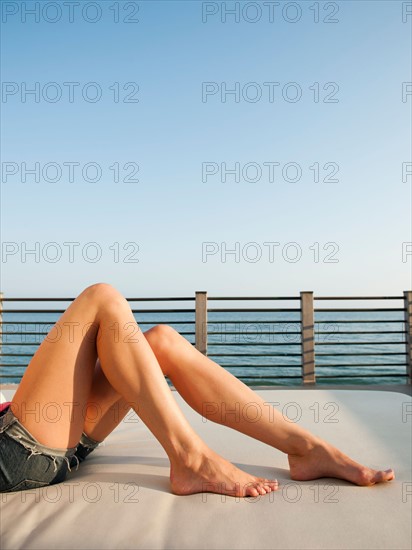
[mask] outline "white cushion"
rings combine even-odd
[[[189,407],[178,394],[173,393],[189,421],[210,447],[248,472],[280,480],[280,491],[254,499],[238,499],[207,493],[188,496],[175,496],[169,492],[169,464],[165,452],[142,422],[135,415],[127,417],[95,452],[61,484],[26,492],[3,494],[1,498],[1,545],[3,549],[98,549],[184,549],[376,549],[411,549],[411,448],[412,402],[410,397],[401,393],[378,391],[269,389],[257,391],[267,402],[280,403],[277,407],[290,417],[300,417],[299,423],[338,447],[352,458],[373,468],[395,468],[396,481],[365,488],[335,479],[295,482],[289,479],[287,457],[281,452],[228,428],[206,421]]]

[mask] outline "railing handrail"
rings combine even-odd
[[[300,300],[300,296],[224,296],[208,296],[208,301],[215,300],[236,300],[240,301],[245,300]],[[403,296],[400,295],[396,296],[314,296],[313,300],[397,300],[404,300]],[[3,296],[1,301],[73,301],[75,297],[68,297],[64,298],[60,297],[7,297]],[[140,297],[136,298],[130,297],[126,297],[127,301],[195,301],[195,296],[186,296],[182,297]]]
[[[8,301],[29,301],[45,301],[43,302],[52,301],[73,301],[76,297],[69,297],[65,298],[59,297],[55,298],[51,297],[33,297],[29,298],[19,297],[3,297],[2,300],[3,302]],[[189,300],[193,301],[196,299],[193,297],[148,297],[146,298],[142,297],[137,298],[125,298],[129,301],[189,301]]]

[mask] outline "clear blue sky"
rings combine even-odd
[[[73,296],[93,282],[107,281],[129,296],[191,295],[197,290],[208,290],[211,295],[296,295],[301,290],[312,290],[319,295],[398,294],[411,287],[412,254],[402,260],[402,243],[411,242],[411,176],[402,178],[402,164],[411,162],[411,94],[402,98],[402,82],[411,82],[411,15],[402,15],[406,2],[375,1],[247,3],[238,1],[239,21],[223,11],[236,7],[236,2],[97,2],[99,8],[72,7],[73,22],[66,5],[59,14],[50,2],[39,2],[38,15],[23,14],[23,2],[2,2],[2,231],[1,290],[8,296]],[[221,176],[223,168],[239,167],[239,182],[234,175]],[[24,181],[24,168],[33,169],[37,163],[40,181],[28,172]],[[227,249],[239,248],[239,256],[222,254]],[[223,92],[239,86],[239,97]],[[25,255],[23,250],[37,248],[38,253]],[[68,241],[74,243],[70,262]],[[120,182],[113,181],[117,165]],[[94,181],[97,165],[102,176]],[[75,174],[70,182],[69,162]],[[37,88],[38,97],[26,91]],[[320,181],[314,181],[318,165]],[[93,102],[97,90],[102,98]]]

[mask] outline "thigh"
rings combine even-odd
[[[84,290],[70,305],[51,329],[33,356],[15,393],[11,406],[14,414],[25,428],[42,444],[55,448],[66,448],[76,446],[83,430],[84,418],[84,409],[90,390],[97,356],[96,345],[97,328],[95,320],[98,304],[98,285],[93,285]]]

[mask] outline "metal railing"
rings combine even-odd
[[[144,302],[160,304],[167,302],[195,302],[192,308],[131,308],[143,331],[157,324],[168,324],[174,327],[200,351],[249,384],[278,382],[292,380],[314,385],[317,381],[356,379],[364,381],[368,379],[395,380],[411,384],[412,344],[412,291],[405,291],[402,296],[341,296],[317,297],[307,290],[294,297],[244,297],[208,297],[206,291],[198,291],[194,297],[126,298],[130,302]],[[52,308],[3,307],[11,303],[24,303],[71,302],[75,298],[8,298],[0,294],[0,381],[18,382],[38,346],[57,320],[47,317],[60,316],[66,309]],[[338,308],[314,307],[315,302],[350,301],[375,301],[380,305],[394,300],[400,307]],[[276,308],[272,307],[209,307],[214,302],[296,303],[297,307]],[[335,363],[333,358],[345,358]],[[32,341],[37,336],[39,341]]]

